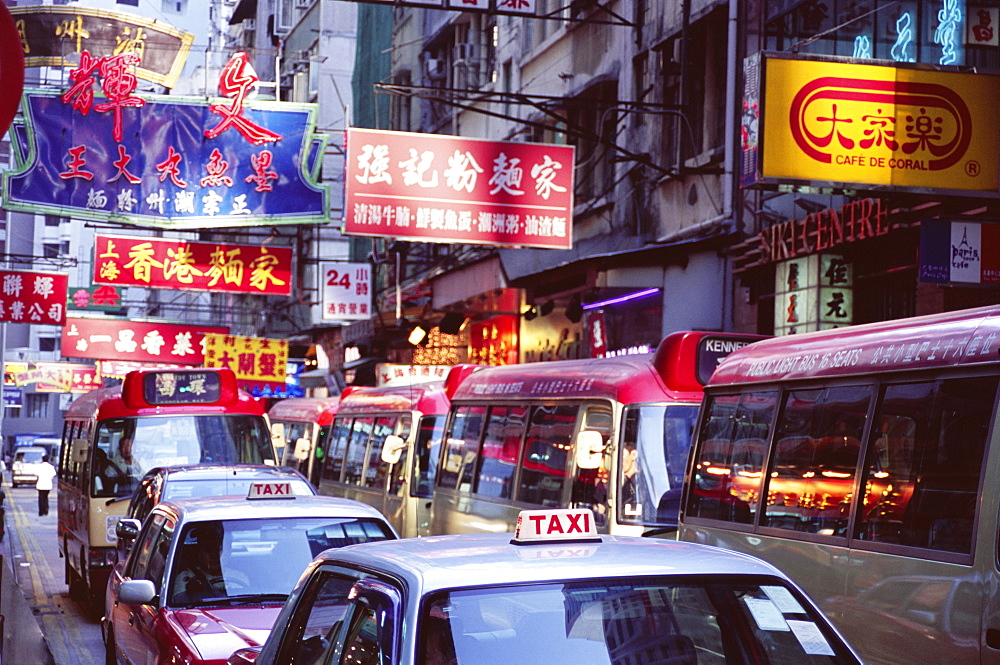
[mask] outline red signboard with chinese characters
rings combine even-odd
[[[7,270],[0,270],[0,321],[21,323],[62,325],[66,319],[66,307],[68,288],[68,275],[62,274]]]
[[[25,64],[21,41],[16,24],[4,3],[0,3],[0,87],[4,92],[0,97],[0,136],[5,134],[17,112],[20,95],[23,88],[25,71]]]
[[[288,341],[284,340],[217,334],[211,334],[205,336],[205,359],[204,363],[206,367],[228,367],[235,372],[238,380],[245,382],[276,384],[285,385],[286,367],[288,356]]]
[[[450,242],[566,249],[572,247],[572,223],[574,150],[573,146],[489,141],[462,137],[348,128],[344,233],[349,235],[384,236],[428,242]]]
[[[99,234],[95,238],[94,284],[133,285],[154,288],[281,295],[291,295],[293,249],[286,247],[272,247],[145,237],[116,236]]]
[[[62,356],[68,358],[85,358],[103,360],[126,360],[148,362],[163,362],[187,365],[202,365],[204,361],[203,339],[207,333],[228,333],[228,328],[215,326],[197,326],[156,322],[68,317],[62,333],[61,348]]]
[[[487,320],[472,323],[469,327],[469,363],[495,366],[513,364],[518,364],[518,335],[519,317],[515,315],[500,315]]]

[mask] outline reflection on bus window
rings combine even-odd
[[[676,525],[684,472],[698,410],[696,405],[645,405],[626,409],[620,461],[619,498],[619,521],[625,523]]]
[[[462,491],[467,493],[471,491],[472,474],[479,451],[480,439],[486,408],[481,406],[461,407],[456,409],[450,436],[446,442],[439,473],[438,485],[442,487]]]
[[[850,515],[855,474],[865,422],[872,395],[872,387],[865,385],[790,391],[787,395],[776,433],[774,460],[767,486],[767,503],[761,525],[819,534],[845,536]]]
[[[324,480],[340,481],[344,464],[344,456],[351,431],[352,420],[348,418],[338,418],[335,422],[327,444],[327,453],[324,457],[324,467],[322,475]]]
[[[415,453],[413,460],[415,466],[414,481],[411,485],[411,495],[428,498],[432,496],[435,477],[446,417],[442,416],[426,416],[420,419],[419,429],[414,447]]]
[[[710,518],[746,524],[752,523],[763,480],[763,456],[778,399],[776,392],[750,392],[742,395],[726,395],[709,398],[706,403],[706,414],[701,428],[699,448],[694,452],[695,457],[690,495],[686,511],[690,516]]]
[[[513,482],[527,415],[527,408],[523,406],[495,406],[490,409],[479,457],[479,464],[472,492],[487,497],[509,499],[513,497]]]
[[[242,462],[260,464],[272,458],[269,435],[261,418],[247,415],[185,415],[148,418],[127,418],[104,421],[99,426],[92,455],[92,497],[117,497],[130,495],[146,471],[153,467],[183,464],[206,463],[232,464]]]
[[[859,521],[856,537],[877,542],[898,544],[941,551],[970,554],[988,429],[998,385],[996,376],[934,381],[887,386],[874,418],[877,425],[871,433],[872,441],[864,469],[865,512]]]
[[[361,485],[363,471],[366,459],[368,442],[373,428],[373,417],[355,419],[344,459],[344,475],[343,482],[355,485]]]
[[[610,408],[602,405],[587,405],[582,430],[597,431],[602,436],[605,452],[600,465],[593,469],[576,469],[573,481],[570,507],[585,507],[594,511],[595,521],[599,527],[605,526],[608,518],[609,476],[612,467],[609,443],[613,432],[613,414]]]
[[[562,502],[563,488],[579,405],[559,405],[555,406],[538,406],[533,408],[523,450],[519,485],[516,500],[546,507],[559,507]]]

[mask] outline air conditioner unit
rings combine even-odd
[[[256,31],[256,18],[250,18],[243,21],[243,27],[244,31]]]
[[[446,77],[444,69],[445,64],[443,60],[439,58],[427,58],[425,61],[425,67],[427,76],[432,79],[438,79]]]
[[[458,43],[453,48],[454,58],[457,62],[458,60],[467,61],[472,60],[475,56],[475,44],[469,43]]]

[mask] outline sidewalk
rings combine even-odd
[[[14,659],[8,649],[12,637],[27,637],[23,633],[32,627],[14,633],[8,616],[4,632],[4,663],[34,663],[60,665],[98,665],[104,663],[104,651],[99,622],[87,618],[79,605],[70,599],[64,579],[64,560],[59,556],[57,533],[57,498],[54,491],[50,498],[50,513],[42,518],[37,515],[37,492],[32,488],[12,488],[5,484],[6,500],[6,535],[0,548],[23,593],[29,609],[41,631],[51,655],[44,661],[34,654],[29,659],[23,649],[16,649]]]

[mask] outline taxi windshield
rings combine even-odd
[[[426,601],[418,629],[422,637],[420,665],[499,665],[517,660],[548,665],[615,665],[634,663],[681,665],[711,665],[757,663],[776,665],[856,663],[814,613],[793,592],[774,579],[758,578],[753,582],[728,576],[688,578],[641,578],[626,580],[598,580],[483,589],[466,589],[432,594]]]
[[[327,549],[392,538],[383,522],[374,519],[321,517],[289,517],[198,522],[185,526],[177,547],[170,575],[169,605],[176,607],[218,605],[230,605],[245,602],[284,601],[305,568],[316,555]]]

